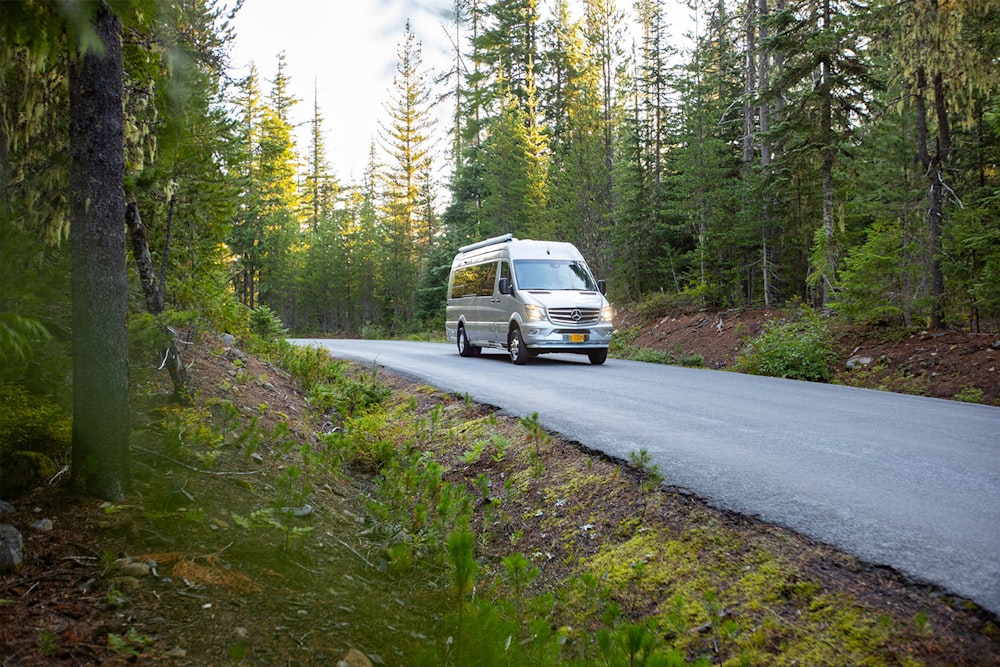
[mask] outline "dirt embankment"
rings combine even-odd
[[[839,362],[835,372],[836,381],[843,384],[948,399],[960,399],[1000,406],[1000,334],[977,334],[946,330],[893,331],[847,326],[834,322],[832,328],[836,337]],[[759,334],[769,320],[781,319],[783,312],[776,310],[705,310],[692,313],[672,314],[644,323],[634,314],[624,314],[619,324],[619,329],[634,329],[634,345],[652,349],[701,354],[705,368],[724,369],[730,366],[747,340]],[[848,368],[848,360],[856,359],[853,370]]]

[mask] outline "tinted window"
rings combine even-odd
[[[496,263],[492,263],[462,267],[455,272],[451,290],[451,298],[457,298],[465,296],[492,296],[495,279]]]

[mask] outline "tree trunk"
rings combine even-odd
[[[105,50],[100,54],[90,50],[72,59],[69,81],[70,119],[70,201],[71,211],[73,383],[72,473],[75,489],[111,500],[120,500],[130,483],[129,454],[129,419],[126,321],[127,297],[124,180],[123,79],[121,23],[103,2],[97,10],[93,27]]]
[[[825,54],[820,61],[820,93],[822,97],[820,107],[822,206],[822,226],[825,242],[823,255],[822,288],[822,304],[825,309],[834,299],[833,291],[836,279],[838,256],[836,246],[834,216],[834,180],[833,173],[835,160],[836,142],[833,126],[832,108],[833,100],[831,58]],[[829,0],[825,0],[822,5],[821,28],[824,33],[829,33],[831,29],[831,10]]]
[[[931,275],[931,294],[933,301],[931,316],[931,326],[937,328],[943,326],[944,314],[943,300],[944,292],[944,283],[941,265],[942,237],[942,225],[946,187],[943,179],[944,165],[951,151],[950,126],[945,103],[945,94],[942,74],[938,73],[933,77],[934,107],[938,126],[938,137],[935,151],[931,152],[928,126],[927,93],[928,84],[926,71],[921,66],[916,73],[916,83],[917,91],[915,95],[918,153],[918,158],[924,168],[929,187],[928,194],[927,222],[930,238],[930,254],[928,267]]]
[[[938,127],[938,150],[932,167],[927,174],[930,179],[930,203],[928,213],[931,249],[931,279],[933,303],[932,310],[932,326],[939,328],[944,325],[944,281],[941,263],[944,204],[946,186],[944,182],[945,166],[950,155],[951,147],[950,127],[946,105],[943,77],[939,71],[934,77],[933,83],[935,111]]]
[[[162,314],[164,307],[164,295],[163,284],[165,277],[166,258],[169,251],[170,225],[168,221],[167,244],[164,253],[164,260],[159,279],[154,275],[146,232],[135,202],[129,202],[126,211],[126,224],[131,236],[133,252],[148,311],[154,316]],[[176,334],[166,326],[170,341],[164,353],[163,365],[168,369],[173,385],[173,395],[175,400],[182,404],[187,405],[191,403],[191,393],[188,378],[181,354],[177,346]],[[172,198],[170,208],[172,218],[173,200]]]

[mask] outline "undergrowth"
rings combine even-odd
[[[337,425],[311,445],[297,442],[282,423],[266,429],[255,419],[241,422],[234,407],[219,399],[204,408],[173,408],[162,415],[160,435],[178,444],[169,454],[192,465],[211,467],[211,452],[233,447],[248,457],[272,456],[285,462],[268,502],[232,519],[240,528],[270,535],[287,551],[317,538],[299,515],[317,501],[314,479],[330,474],[368,478],[364,538],[381,553],[379,565],[389,577],[423,582],[440,612],[420,634],[427,637],[406,662],[418,665],[568,665],[645,666],[813,664],[916,664],[906,653],[913,641],[935,641],[929,623],[894,620],[864,608],[845,594],[830,591],[754,533],[742,532],[706,509],[678,508],[647,451],[632,452],[627,462],[559,455],[562,444],[544,429],[537,412],[519,419],[503,418],[469,402],[423,388],[402,396],[373,371],[333,360],[319,349],[278,345],[275,351],[282,367],[298,380],[317,413]],[[606,515],[609,493],[631,499],[635,511],[627,517]]]
[[[628,329],[615,331],[609,348],[609,354],[616,358],[651,363],[699,368],[705,364],[702,354],[685,352],[679,344],[672,350],[660,350],[638,346],[634,342],[640,331],[640,327],[635,327]]]
[[[825,320],[810,308],[802,307],[789,319],[769,320],[760,334],[746,343],[734,362],[732,370],[738,372],[775,377],[811,381],[828,381],[832,378],[833,368],[837,358],[833,338]]]
[[[510,423],[476,413],[469,403],[420,409],[415,398],[372,389],[380,380],[367,370],[345,379],[342,365],[333,376],[311,365],[328,363],[314,351],[288,351],[283,354],[299,377],[322,378],[339,392],[343,383],[364,383],[375,400],[357,405],[335,434],[327,438],[327,461],[376,476],[368,508],[377,539],[383,540],[389,571],[422,572],[433,585],[451,592],[444,597],[450,610],[440,621],[436,637],[413,662],[424,665],[641,665],[780,664],[789,656],[837,664],[840,650],[852,656],[865,655],[869,664],[895,664],[888,637],[896,630],[847,599],[823,594],[821,586],[808,580],[789,563],[714,520],[695,515],[681,534],[660,524],[656,514],[663,478],[644,450],[630,456],[635,475],[611,483],[634,485],[644,509],[636,521],[619,527],[619,535],[607,535],[593,557],[572,557],[572,540],[563,540],[565,554],[518,551],[528,517],[523,513],[535,496],[545,497],[545,479],[569,480],[580,474],[579,484],[567,483],[560,494],[576,488],[582,496],[555,498],[556,507],[583,509],[586,494],[599,496],[608,479],[592,482],[591,472],[545,468],[560,463],[552,456],[553,438],[541,428],[537,413]],[[597,516],[592,525],[561,524],[556,516],[545,526],[590,538],[600,530]],[[787,612],[788,607],[801,608],[801,622]],[[811,646],[817,637],[834,651]],[[557,562],[560,568],[546,573],[546,564]]]

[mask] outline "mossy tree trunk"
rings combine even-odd
[[[130,482],[129,455],[129,417],[126,316],[127,296],[124,179],[123,68],[120,21],[103,2],[93,18],[93,30],[103,49],[90,48],[72,58],[69,81],[70,111],[70,201],[71,211],[73,378],[73,421],[72,444],[73,484],[77,490],[111,500],[121,499]]]

